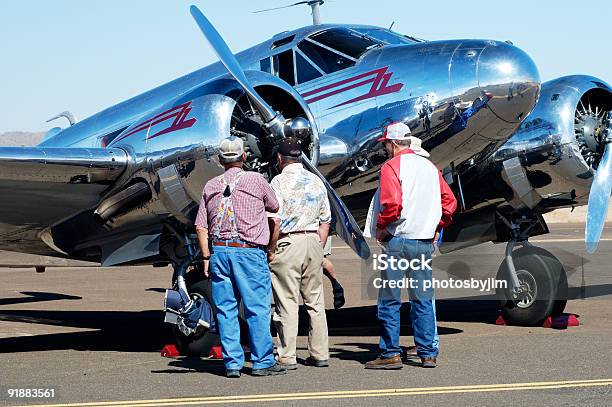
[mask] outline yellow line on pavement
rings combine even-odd
[[[592,380],[557,381],[545,382],[470,385],[438,387],[393,389],[355,390],[343,391],[272,394],[231,396],[217,396],[148,400],[115,401],[101,402],[41,405],[36,407],[91,407],[130,406],[139,407],[162,406],[193,405],[247,403],[277,401],[329,399],[379,397],[429,395],[441,394],[464,393],[491,392],[552,389],[589,387],[602,386],[612,386],[612,379],[596,379]]]

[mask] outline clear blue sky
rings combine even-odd
[[[0,132],[13,130],[38,131],[53,127],[44,120],[63,110],[71,110],[82,119],[100,110],[214,61],[214,56],[189,14],[189,4],[197,4],[216,26],[234,51],[239,51],[266,39],[278,32],[310,24],[309,7],[302,6],[260,14],[251,14],[254,10],[291,4],[296,0],[221,1],[201,0],[186,1],[182,0],[64,0],[10,1],[0,2]],[[612,54],[610,50],[612,3],[605,0],[577,1],[474,1],[328,0],[321,10],[324,22],[373,24],[387,27],[395,20],[394,30],[427,39],[472,38],[508,39],[531,55],[538,65],[543,80],[574,73],[587,73],[612,83]]]

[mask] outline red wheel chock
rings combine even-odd
[[[211,348],[211,352],[210,353],[209,358],[214,359],[222,359],[222,349],[221,345],[216,345]]]
[[[542,326],[545,328],[561,329],[565,329],[572,326],[579,326],[580,324],[578,318],[579,316],[575,314],[570,314],[565,313],[555,316],[550,316],[546,318]],[[502,315],[499,315],[494,323],[497,325],[507,325],[507,324]]]
[[[181,356],[175,344],[168,344],[163,347],[163,348],[161,352],[161,356],[163,357],[170,358]]]
[[[544,322],[543,327],[547,328],[560,329],[565,329],[571,326],[579,326],[580,324],[578,319],[578,315],[574,314],[568,314],[564,313],[556,316],[548,316]]]
[[[181,356],[186,356],[182,355],[175,344],[166,344],[161,351],[161,356],[168,358],[175,358]],[[222,349],[221,345],[217,345],[212,347],[209,355],[208,356],[209,359],[222,359]],[[243,346],[245,353],[250,352],[247,346]]]

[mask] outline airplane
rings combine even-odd
[[[378,182],[378,170],[387,158],[377,141],[387,124],[403,121],[420,140],[458,197],[459,207],[452,226],[444,231],[443,253],[487,242],[508,244],[497,275],[509,281],[509,287],[497,292],[503,317],[511,325],[538,325],[549,315],[564,311],[567,277],[560,261],[547,251],[529,244],[529,238],[549,232],[542,215],[559,208],[589,205],[585,236],[587,251],[594,252],[602,232],[612,185],[612,88],[601,79],[584,75],[566,76],[542,83],[535,63],[524,51],[507,41],[470,39],[427,41],[378,27],[352,24],[320,24],[318,8],[324,1],[299,2],[313,7],[314,25],[280,33],[268,40],[234,55],[211,23],[197,7],[191,6],[191,15],[221,60],[78,121],[67,111],[58,115],[69,119],[70,127],[51,129],[37,147],[0,147],[0,249],[97,262],[106,267],[130,264],[173,265],[173,289],[166,294],[166,320],[177,325],[177,341],[191,353],[205,353],[215,336],[192,311],[209,295],[205,283],[186,271],[200,264],[193,224],[204,182],[223,172],[217,158],[219,141],[231,135],[244,139],[247,152],[246,169],[272,177],[279,171],[274,164],[275,146],[283,137],[301,136],[305,166],[325,182],[333,213],[332,229],[362,258],[367,259],[371,253],[360,229]]]

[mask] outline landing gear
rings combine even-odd
[[[546,250],[529,244],[517,225],[512,224],[512,238],[506,249],[506,259],[500,266],[497,276],[497,280],[508,282],[506,287],[497,288],[496,293],[502,316],[509,325],[531,326],[541,325],[548,316],[561,314],[566,306],[568,285],[565,271],[559,260],[551,253]],[[523,246],[514,250],[516,245]]]
[[[212,332],[206,327],[199,325],[193,333],[187,336],[183,334],[176,324],[173,328],[173,335],[178,349],[182,355],[201,356],[208,356],[211,352],[212,347],[220,344],[220,338],[218,333]],[[212,305],[212,297],[210,280],[201,280],[194,283],[188,284],[188,290],[190,297],[193,301],[204,299]]]
[[[211,331],[209,323],[192,316],[198,314],[192,310],[202,308],[205,301],[207,306],[214,307],[212,299],[211,280],[205,279],[201,266],[202,262],[195,238],[190,235],[175,233],[186,252],[185,256],[175,258],[173,262],[174,274],[172,279],[173,289],[167,290],[165,303],[166,315],[165,321],[174,324],[173,331],[175,342],[181,354],[206,357],[210,354],[212,347],[220,344],[219,333]]]
[[[508,281],[507,288],[497,288],[496,293],[503,318],[509,325],[533,326],[540,325],[548,316],[561,314],[566,306],[567,280],[565,271],[562,265],[556,257],[544,249],[532,246],[524,246],[514,251],[512,255],[518,287],[515,289],[512,283],[511,271],[507,261],[503,262],[498,271],[497,280]]]

